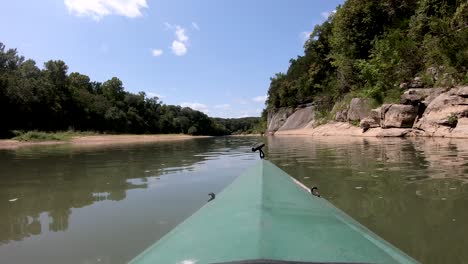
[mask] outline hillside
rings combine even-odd
[[[376,1],[370,0],[348,0],[333,13],[325,22],[316,26],[304,46],[304,54],[290,61],[290,65],[285,73],[277,73],[271,80],[265,109],[262,116],[270,132],[275,132],[281,127],[273,122],[279,121],[282,125],[302,105],[313,105],[313,110],[307,112],[308,116],[301,115],[304,120],[301,126],[307,125],[311,121],[315,121],[309,126],[315,126],[332,121],[344,121],[356,125],[365,117],[351,118],[341,115],[349,110],[352,99],[365,101],[365,107],[370,115],[370,109],[386,104],[400,103],[401,97],[405,92],[410,93],[408,89],[437,87],[448,88],[468,84],[468,2],[459,0],[401,0],[397,1],[389,0]],[[424,108],[410,109],[420,118],[428,104],[424,104]],[[463,111],[454,111],[456,118],[463,118]],[[271,118],[276,115],[276,121]]]

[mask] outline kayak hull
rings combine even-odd
[[[292,178],[269,161],[262,160],[239,177],[214,199],[148,249],[135,258],[131,263],[143,264],[148,263],[180,264],[243,263],[283,263],[330,263],[417,263],[417,262],[358,223],[324,199],[312,195],[295,183]],[[252,262],[256,260],[265,262]]]

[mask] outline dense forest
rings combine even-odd
[[[68,130],[119,133],[133,133],[137,134],[148,133],[156,134],[163,133],[182,133],[196,135],[221,135],[257,132],[259,125],[259,118],[224,119],[218,118],[211,118],[201,112],[190,108],[164,104],[156,97],[148,97],[143,91],[136,94],[125,91],[122,81],[115,77],[102,83],[93,81],[87,76],[76,72],[68,74],[68,66],[61,60],[52,60],[45,62],[43,69],[37,67],[35,61],[19,55],[16,49],[6,49],[5,45],[0,42],[0,112],[2,116],[0,128],[0,136],[5,137],[12,136],[14,130],[37,130],[50,132]]]
[[[290,65],[286,73],[277,73],[271,80],[268,93],[267,106],[262,115],[264,120],[268,110],[314,102],[322,114],[330,111],[336,103],[350,97],[349,95],[370,98],[377,104],[397,101],[405,88],[417,75],[425,87],[440,86],[450,86],[458,84],[468,84],[468,2],[464,0],[348,0],[336,9],[325,22],[316,26],[304,46],[304,55],[290,60]]]

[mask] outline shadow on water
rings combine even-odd
[[[271,160],[290,174],[310,186],[319,186],[321,194],[361,223],[387,240],[423,263],[465,263],[468,258],[466,247],[468,231],[468,213],[466,209],[468,204],[468,144],[462,140],[426,139],[330,138],[296,138],[274,137],[269,139],[269,152]]]
[[[203,204],[211,191],[219,191],[236,176],[229,172],[227,177],[218,177],[219,171],[207,171],[207,163],[212,169],[233,167],[238,174],[246,167],[254,162],[256,157],[250,151],[250,146],[259,139],[252,138],[227,138],[201,139],[138,145],[110,146],[102,148],[78,148],[64,145],[23,148],[16,150],[0,151],[0,239],[0,263],[24,255],[14,263],[26,263],[31,261],[33,256],[23,257],[31,252],[15,251],[14,243],[21,245],[21,241],[27,238],[31,238],[27,243],[33,243],[34,239],[41,239],[46,244],[53,240],[53,235],[68,230],[72,235],[71,218],[80,224],[79,216],[87,216],[83,221],[84,226],[92,224],[96,216],[91,209],[95,205],[106,203],[123,204],[129,192],[140,190],[148,192],[158,190],[161,194],[152,197],[160,200],[181,197],[180,200],[167,202],[165,208],[157,208],[161,212],[174,217],[162,217],[167,220],[159,220],[155,217],[148,221],[156,221],[165,226],[159,232],[161,236]],[[86,252],[75,260],[70,256],[66,263],[125,262],[157,239],[151,235],[125,256],[112,257],[104,255],[86,259]],[[120,220],[125,219],[119,228],[132,228],[133,217],[138,216],[132,209],[145,210],[146,197],[134,202],[121,210]],[[60,262],[67,258],[45,258],[40,255],[34,260],[39,263]],[[70,241],[79,244],[97,240],[92,237],[74,239],[69,234]],[[115,213],[105,214],[107,225],[114,224],[109,216]],[[8,249],[9,259],[2,253],[2,244]],[[172,191],[172,195],[165,190],[151,187],[164,187],[173,186],[165,189]],[[107,243],[116,237],[108,237],[102,241]],[[181,212],[172,212],[174,206],[180,208]],[[54,241],[45,250],[53,250]],[[178,181],[188,182],[191,186],[186,186]],[[175,190],[183,192],[179,195],[174,195]],[[119,247],[108,250],[119,251]],[[193,200],[193,194],[200,196]],[[147,231],[141,229],[132,233]],[[192,197],[192,202],[184,201]],[[96,236],[103,235],[97,231]]]

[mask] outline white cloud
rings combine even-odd
[[[182,56],[186,54],[187,52],[187,48],[185,44],[177,40],[174,40],[171,47],[173,53],[178,56]]]
[[[157,93],[151,92],[147,92],[147,95],[150,97],[159,97],[157,98],[161,99],[166,97]]]
[[[176,28],[175,34],[178,41],[179,40],[181,42],[187,42],[189,39],[187,35],[185,33],[185,29],[177,25]]]
[[[173,28],[173,27],[170,23],[166,22],[164,22],[165,30],[169,30]]]
[[[151,52],[154,57],[158,57],[162,55],[163,54],[163,50],[161,49],[152,49]]]
[[[137,17],[142,16],[141,9],[148,7],[146,0],[63,0],[66,6],[70,13],[79,16],[88,16],[92,18],[97,21],[105,16],[112,15],[118,15],[133,18]]]
[[[173,41],[171,47],[170,47],[173,53],[178,56],[182,56],[186,54],[188,50],[187,46],[189,41],[189,37],[186,33],[186,29],[178,25],[173,25],[167,22],[164,22],[165,28],[167,30],[175,30],[175,32],[174,32],[176,40]]]
[[[262,103],[266,101],[267,97],[266,95],[264,96],[257,96],[253,98],[252,97],[252,101],[257,102],[262,102]]]
[[[191,108],[195,110],[201,111],[205,113],[209,113],[208,106],[204,104],[195,102],[184,102],[180,104],[183,107],[187,107]]]
[[[334,15],[336,12],[336,10],[332,10],[332,11],[321,12],[321,14],[322,18],[327,19],[332,15]]]
[[[196,22],[192,22],[192,26],[194,29],[199,31],[200,29],[197,23]]]
[[[254,110],[243,111],[239,113],[241,114],[237,116],[238,118],[251,117],[257,117],[261,116],[262,109],[258,109],[258,108]]]
[[[215,105],[214,108],[219,109],[221,109],[226,110],[231,108],[231,105],[229,104],[221,104],[219,105]]]

